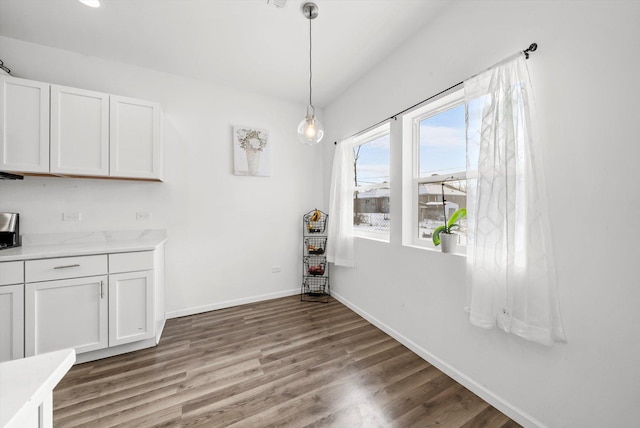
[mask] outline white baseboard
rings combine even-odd
[[[164,329],[166,322],[166,318],[164,318],[158,323],[158,327],[156,329],[156,334],[155,336],[156,346],[159,342]]]
[[[431,353],[414,342],[352,303],[341,295],[332,291],[330,295],[352,310],[408,348],[426,361],[434,366],[477,395],[516,422],[525,427],[536,427],[543,428],[546,426],[527,413],[509,403],[486,388]]]
[[[152,338],[125,344],[82,353],[76,355],[76,362],[73,364],[78,364],[110,357],[131,352],[156,346],[157,344],[153,336]]]
[[[244,298],[220,302],[211,304],[189,308],[168,312],[166,314],[166,319],[176,318],[210,311],[232,307],[250,303],[274,299],[294,295],[300,293],[300,288],[288,290]]]

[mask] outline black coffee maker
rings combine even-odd
[[[19,216],[17,213],[0,213],[0,249],[20,246]]]

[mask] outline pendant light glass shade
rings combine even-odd
[[[322,139],[324,135],[323,127],[320,121],[315,118],[314,106],[310,105],[307,108],[307,113],[306,117],[299,125],[297,130],[298,138],[303,144],[312,145],[319,143]]]

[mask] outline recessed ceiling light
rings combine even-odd
[[[87,6],[94,8],[100,7],[100,1],[98,0],[77,0],[79,1]]]
[[[282,8],[286,6],[287,0],[267,0],[268,5],[269,4],[272,4],[278,8]]]

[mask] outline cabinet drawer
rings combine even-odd
[[[4,262],[0,263],[0,286],[5,285],[18,284],[24,282],[24,270],[22,261],[16,261],[14,262]]]
[[[100,275],[107,274],[107,255],[96,255],[90,256],[71,257],[26,261],[25,270],[25,283],[33,282]]]
[[[109,274],[117,273],[138,271],[149,270],[153,270],[153,251],[145,251],[141,252],[119,253],[109,255]]]

